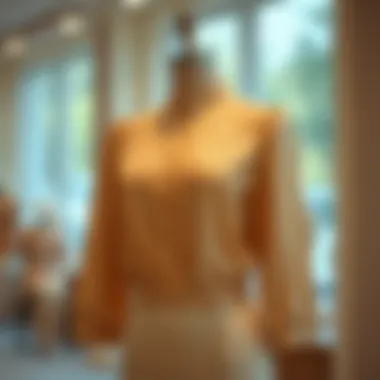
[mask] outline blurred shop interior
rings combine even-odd
[[[166,100],[169,89],[170,63],[177,49],[172,23],[177,3],[159,0],[134,1],[58,0],[15,0],[0,2],[0,26],[1,48],[0,71],[0,195],[16,204],[20,230],[29,231],[35,223],[44,223],[47,218],[53,220],[60,237],[66,299],[64,340],[72,341],[71,308],[75,303],[75,284],[82,265],[85,236],[88,224],[99,145],[106,127],[110,121],[156,107]],[[335,78],[335,33],[334,2],[330,0],[248,0],[218,1],[196,2],[196,37],[199,50],[207,56],[213,69],[229,90],[249,100],[281,108],[286,114],[287,122],[297,136],[300,149],[299,176],[303,200],[312,218],[312,231],[310,251],[310,268],[316,300],[318,341],[329,346],[335,344],[336,334],[336,186],[335,117],[336,99],[333,85]],[[1,295],[9,302],[12,298],[8,291]],[[13,265],[4,265],[2,271],[12,271]]]

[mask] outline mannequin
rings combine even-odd
[[[17,205],[14,199],[5,191],[0,188],[0,317],[6,316],[10,311],[9,309],[13,295],[13,291],[14,283],[13,285],[14,259],[14,243],[17,230]]]
[[[172,67],[172,87],[171,106],[172,116],[185,118],[191,116],[192,113],[196,113],[199,106],[203,106],[215,93],[216,89],[216,85],[202,57],[198,54],[193,36],[193,20],[189,14],[183,14],[177,18],[177,34],[179,37],[182,50],[178,58],[174,60]]]
[[[11,249],[15,234],[16,230],[17,208],[16,203],[13,198],[0,188],[0,258],[3,258],[6,253]]]
[[[63,304],[65,293],[66,278],[63,266],[63,255],[64,251],[63,247],[62,240],[54,214],[49,208],[41,209],[34,222],[33,226],[26,229],[21,232],[19,242],[19,250],[24,260],[24,269],[21,284],[21,302],[25,302],[25,305],[29,305],[32,324],[37,337],[38,349],[45,353],[50,354],[57,348],[61,318],[61,311]]]
[[[81,281],[78,308],[78,339],[85,344],[119,342],[126,338],[129,347],[125,380],[177,380],[198,379],[239,380],[252,379],[255,352],[261,344],[274,348],[289,342],[294,297],[287,276],[291,267],[289,255],[299,251],[298,257],[305,256],[307,246],[304,231],[306,220],[296,184],[293,149],[289,135],[277,111],[247,103],[219,89],[205,71],[191,44],[193,23],[188,15],[179,18],[178,30],[185,44],[185,53],[174,67],[174,87],[171,99],[163,109],[117,122],[110,131],[104,143],[92,220]],[[247,272],[252,266],[261,272],[265,315],[255,314],[246,295],[245,284]]]

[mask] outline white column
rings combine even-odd
[[[93,40],[96,70],[96,89],[97,99],[96,110],[98,127],[102,130],[103,126],[111,120],[120,118],[143,112],[152,107],[163,95],[166,68],[164,64],[166,53],[167,30],[168,22],[164,13],[158,9],[142,11],[128,11],[118,6],[113,11],[109,11],[107,16],[98,17],[94,27]]]
[[[338,94],[340,98],[340,116],[337,142],[340,164],[340,236],[341,244],[339,258],[339,325],[340,333],[337,370],[339,380],[380,380],[380,180],[380,44],[378,40],[380,33],[380,2],[376,1],[342,0],[338,3],[339,25],[339,63],[340,81]]]
[[[167,33],[168,19],[165,14],[156,9],[139,15],[135,15],[133,19],[133,32],[134,36],[131,54],[133,83],[133,104],[134,112],[143,112],[155,104],[163,94],[167,69],[164,64],[167,52],[167,45],[169,36]]]
[[[13,62],[0,62],[0,185],[4,186],[9,190],[19,195],[19,186],[17,174],[21,167],[20,158],[21,149],[18,149],[18,140],[23,137],[19,127],[18,129],[20,117],[16,117],[20,112],[16,113],[16,106],[17,102],[21,103],[21,98],[16,85],[16,78],[19,73],[18,66]]]
[[[104,130],[113,118],[112,111],[113,98],[112,94],[113,88],[113,66],[114,58],[113,35],[116,5],[114,0],[110,1],[104,2],[95,9],[92,16],[91,31],[91,44],[93,56],[94,70],[94,108],[95,112],[94,117],[94,128],[96,129],[97,143],[99,143],[102,138]]]
[[[133,113],[133,98],[135,82],[133,76],[132,58],[134,34],[134,25],[133,16],[122,10],[116,13],[114,19],[112,33],[112,50],[111,54],[113,58],[112,67],[112,76],[111,83],[112,87],[111,94],[111,113],[113,118],[118,119]]]

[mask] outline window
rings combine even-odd
[[[69,264],[76,266],[81,245],[81,237],[85,219],[86,204],[91,186],[93,137],[92,130],[93,121],[92,80],[92,63],[90,55],[81,53],[62,58],[26,69],[21,83],[20,90],[22,116],[21,121],[21,152],[20,173],[23,204],[27,221],[42,203],[46,203],[55,210],[62,227],[69,254]]]
[[[74,254],[81,249],[82,233],[87,217],[87,199],[89,199],[91,186],[93,157],[94,137],[92,133],[93,122],[92,75],[92,66],[89,57],[74,57],[63,64],[62,77],[63,75],[65,105],[63,113],[66,120],[67,136],[67,146],[65,149],[67,197],[66,198],[66,214],[64,220],[68,221],[66,226],[68,242],[70,249]]]
[[[335,202],[333,181],[333,153],[334,129],[333,110],[334,106],[332,84],[333,68],[332,61],[333,57],[332,4],[327,0],[289,0],[262,8],[258,24],[261,58],[261,79],[262,93],[265,99],[285,108],[291,123],[300,139],[302,159],[301,177],[305,200],[310,210],[315,225],[312,266],[318,297],[319,316],[328,318],[332,311],[334,296],[334,278],[333,253],[335,242]]]

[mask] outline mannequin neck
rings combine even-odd
[[[204,64],[201,57],[194,53],[180,57],[174,64],[172,71],[172,79],[173,83],[171,101],[171,105],[172,111],[181,116],[190,116],[201,108],[202,108],[215,98],[217,92],[217,87],[213,77],[209,73]]]

